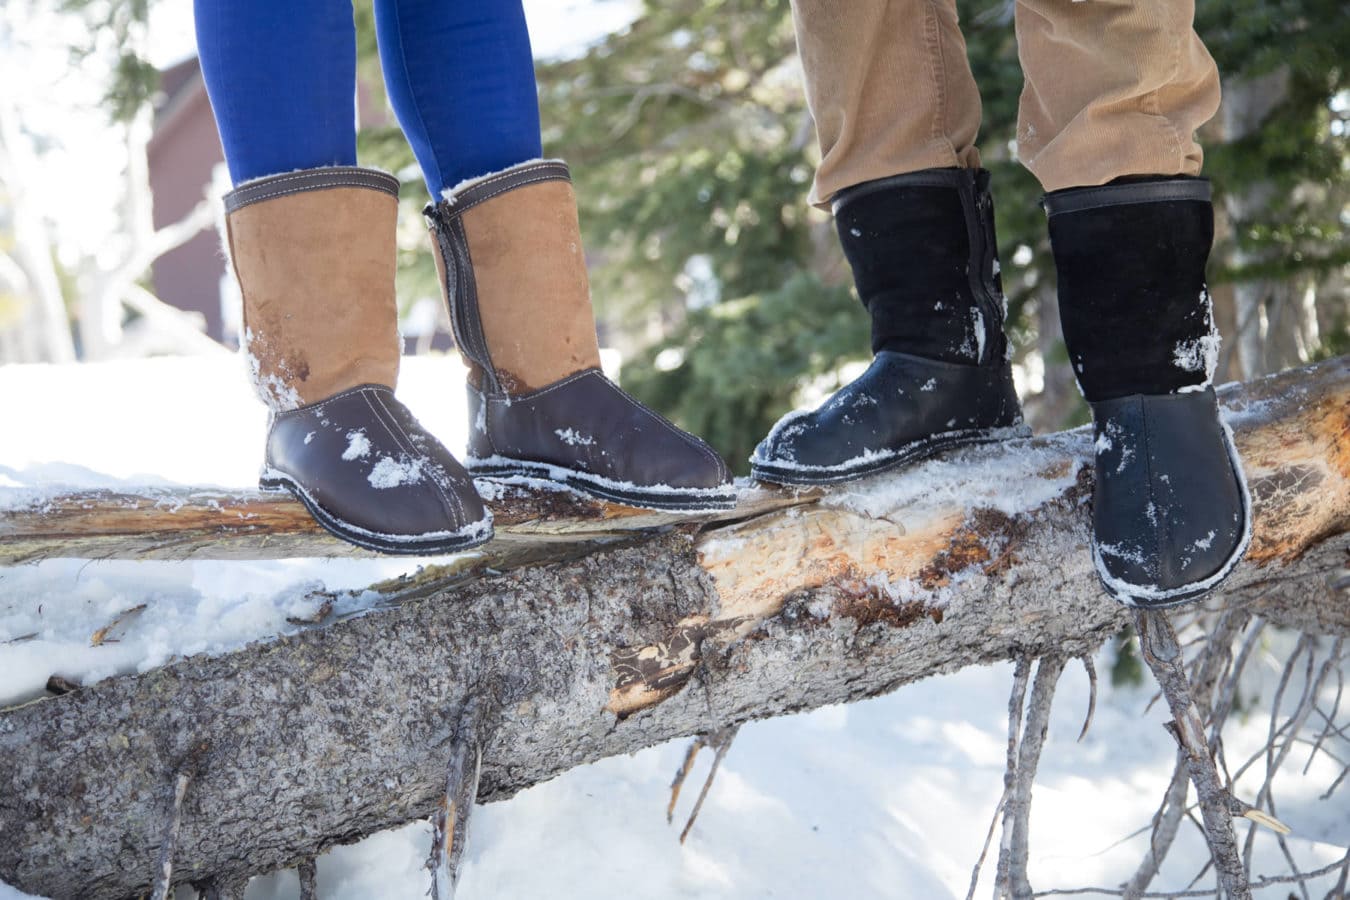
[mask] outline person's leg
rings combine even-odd
[[[196,0],[196,14],[204,76],[236,189],[225,196],[227,240],[244,307],[243,345],[260,398],[272,408],[261,486],[293,492],[323,527],[351,543],[392,553],[450,552],[485,542],[491,535],[491,520],[465,471],[393,396],[400,356],[394,284],[398,181],[386,173],[355,167],[355,47],[351,5],[347,0],[265,3],[254,0]]]
[[[282,3],[253,0],[195,0],[194,11],[200,64],[233,183],[237,184],[269,175],[322,166],[350,166],[356,163],[355,91],[356,75],[355,31],[350,3],[332,0],[288,0]]]
[[[524,475],[560,481],[606,499],[633,505],[685,509],[730,507],[736,497],[725,465],[705,443],[678,430],[620,390],[602,373],[575,198],[566,165],[541,159],[539,117],[531,53],[520,0],[377,0],[376,11],[382,63],[392,102],[437,201],[429,211],[441,275],[458,346],[470,367],[469,469],[479,475]]]
[[[1097,476],[1093,510],[1093,557],[1107,592],[1128,605],[1165,606],[1197,598],[1220,582],[1239,561],[1250,534],[1250,506],[1237,454],[1222,425],[1210,381],[1219,344],[1204,272],[1214,233],[1209,182],[1198,177],[1202,156],[1193,132],[1215,112],[1220,95],[1215,65],[1192,28],[1193,0],[1098,0],[1075,4],[1046,0],[1021,0],[1016,8],[1019,49],[1026,78],[1019,123],[1019,156],[1049,191],[1044,200],[1057,271],[1061,321],[1071,362],[1095,420]]]
[[[375,14],[382,66],[390,99],[435,200],[445,200],[457,187],[538,159],[542,154],[537,92],[530,44],[521,0],[375,0]],[[600,366],[596,333],[584,268],[574,271],[572,253],[581,245],[570,185],[534,190],[556,194],[542,209],[551,210],[548,219],[519,222],[532,233],[515,241],[537,266],[530,268],[508,253],[502,259],[510,272],[539,271],[539,281],[495,289],[485,259],[474,260],[482,308],[476,311],[496,365],[522,387],[541,387],[581,370]],[[482,370],[457,329],[457,340],[474,370],[474,382],[482,382]]]
[[[793,7],[810,108],[816,121],[822,157],[810,200],[834,212],[837,232],[872,327],[873,366],[813,412],[796,412],[779,422],[751,457],[753,475],[764,480],[802,485],[847,480],[926,457],[944,447],[996,438],[1020,422],[1020,412],[1005,355],[1004,318],[988,173],[978,168],[977,135],[981,109],[952,0],[794,0]]]
[[[1018,157],[1048,191],[1103,184],[1120,177],[1147,175],[1199,175],[1203,155],[1193,133],[1214,115],[1221,95],[1217,67],[1193,29],[1194,0],[1093,0],[1069,4],[1060,0],[1018,0],[1015,9],[1017,39],[1025,82],[1020,102],[1017,141]]]
[[[375,0],[375,18],[382,65],[389,97],[433,195],[438,198],[459,183],[542,156],[537,94],[532,55],[523,9],[519,0]]]
[[[981,105],[953,0],[794,0],[792,7],[809,108],[815,123],[822,158],[808,201],[826,210],[838,190],[893,175],[943,167],[979,168],[979,155],[975,145],[981,118]]]

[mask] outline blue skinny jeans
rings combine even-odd
[[[356,43],[351,0],[195,0],[196,31],[202,70],[233,183],[305,168],[356,164]],[[385,83],[394,110],[434,197],[465,179],[491,173],[541,155],[539,113],[530,45],[521,0],[375,0],[376,31]]]

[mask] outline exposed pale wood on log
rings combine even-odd
[[[837,492],[800,508],[767,512],[733,524],[636,533],[576,558],[446,584],[426,577],[392,586],[402,599],[370,614],[217,656],[187,658],[145,674],[115,678],[0,712],[0,880],[52,896],[121,897],[147,889],[162,828],[163,792],[192,746],[207,745],[184,806],[177,857],[183,879],[229,881],[310,858],[329,846],[432,813],[442,796],[459,711],[480,684],[501,716],[483,746],[480,800],[498,799],[585,762],[754,719],[877,695],[918,679],[970,665],[1055,651],[1067,657],[1090,652],[1130,619],[1099,590],[1086,552],[1089,437],[1076,434],[961,453],[924,473],[930,493],[878,520],[837,504]],[[1221,600],[1315,632],[1350,634],[1350,602],[1326,576],[1345,566],[1350,545],[1350,466],[1343,450],[1350,425],[1350,374],[1344,359],[1226,393],[1256,498],[1257,533],[1251,558],[1237,569]],[[992,500],[1024,478],[1030,449],[1058,493],[1017,515],[995,512]],[[920,476],[899,472],[861,488],[866,495]]]
[[[890,512],[886,519],[865,518],[823,503],[763,515],[718,530],[700,543],[700,562],[713,578],[720,601],[713,617],[691,616],[661,642],[647,647],[623,649],[614,660],[621,675],[608,708],[622,716],[661,700],[679,688],[696,663],[699,643],[712,638],[725,642],[747,635],[803,587],[834,593],[839,610],[860,619],[881,615],[901,626],[924,614],[942,622],[942,609],[920,603],[889,604],[871,577],[883,572],[889,581],[908,580],[932,590],[949,584],[951,574],[979,567],[990,573],[1009,566],[1036,515],[1012,517],[979,505],[979,491],[990,497],[1018,488],[1012,473],[1003,483],[971,485],[968,504],[920,505]],[[1256,527],[1247,559],[1258,566],[1295,560],[1313,543],[1350,528],[1350,360],[1342,358],[1315,368],[1266,379],[1242,393],[1230,390],[1226,396],[1237,413],[1237,438],[1256,510]],[[1350,627],[1350,611],[1344,603],[1296,604],[1299,625],[1316,632],[1343,632]],[[1046,464],[1041,477],[1062,477],[1071,465],[1087,461],[1084,442],[1062,434],[1029,442],[1034,448],[1060,445],[1064,453]],[[1077,507],[1090,494],[1089,469],[1082,469],[1080,481],[1046,507]],[[995,459],[1009,447],[983,448],[971,454]]]

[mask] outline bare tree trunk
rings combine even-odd
[[[1276,361],[1267,359],[1266,342],[1271,329],[1270,314],[1283,307],[1291,289],[1290,285],[1262,278],[1252,278],[1237,282],[1234,287],[1237,330],[1238,363],[1241,380],[1249,380],[1266,373]],[[1232,143],[1255,131],[1287,94],[1289,77],[1287,68],[1282,67],[1257,78],[1225,82],[1221,113],[1225,139]],[[1226,195],[1227,212],[1237,232],[1258,220],[1277,194],[1273,182],[1257,182],[1240,191],[1231,191]],[[1241,234],[1236,234],[1232,261],[1237,267],[1264,262],[1265,256],[1245,251],[1240,244]]]
[[[563,560],[475,578],[417,579],[382,586],[387,602],[368,614],[214,657],[194,656],[142,675],[120,677],[0,712],[0,878],[26,890],[59,896],[122,897],[149,888],[167,827],[164,796],[190,757],[199,763],[183,806],[172,871],[225,884],[311,858],[327,847],[432,813],[444,797],[460,712],[475,697],[497,713],[483,721],[480,800],[498,799],[578,765],[685,735],[704,734],[752,719],[869,697],[931,675],[1003,659],[1089,653],[1129,621],[1126,610],[1103,597],[1084,547],[1090,470],[1081,467],[1089,437],[1077,434],[961,453],[941,463],[728,524],[629,534],[628,542],[563,540]],[[1350,634],[1350,602],[1326,575],[1341,568],[1350,545],[1350,359],[1266,380],[1228,398],[1253,489],[1257,526],[1252,549],[1223,591],[1223,602],[1312,633]],[[1052,487],[1020,511],[998,511],[997,502],[1039,477]],[[923,480],[911,499],[880,507],[866,505],[911,478]],[[512,538],[529,546],[542,534]]]
[[[1064,426],[1078,396],[1072,362],[1066,365],[1058,358],[1063,347],[1056,294],[1053,284],[1044,281],[1038,288],[1035,301],[1037,328],[1037,351],[1043,364],[1043,385],[1040,392],[1027,398],[1024,405],[1028,421],[1037,433],[1059,430]]]
[[[123,305],[131,305],[146,318],[148,327],[159,329],[193,352],[198,352],[215,343],[187,322],[187,315],[164,304],[135,284],[156,259],[186,242],[216,223],[215,199],[207,196],[180,220],[156,230],[153,226],[152,211],[153,198],[150,187],[146,149],[151,136],[151,113],[147,108],[126,126],[127,168],[124,177],[125,190],[122,211],[126,234],[131,238],[126,253],[118,264],[100,275],[93,287],[81,296],[79,311],[80,328],[86,359],[100,359],[115,356],[123,340]]]
[[[6,255],[23,277],[15,280],[12,271],[0,281],[22,281],[14,286],[28,309],[21,340],[7,342],[21,352],[10,352],[6,361],[70,362],[76,358],[75,345],[54,259],[54,248],[45,215],[52,204],[45,202],[40,188],[54,176],[34,149],[34,138],[26,133],[20,108],[0,97],[0,178],[12,210],[13,244]],[[152,129],[152,111],[144,108],[125,128],[126,163],[119,238],[127,243],[124,257],[108,271],[93,274],[93,286],[75,302],[83,357],[93,359],[110,357],[122,340],[123,301],[154,260],[214,224],[214,202],[205,201],[180,221],[155,231],[153,225],[146,148]],[[0,46],[10,47],[31,36],[37,17],[25,4],[0,5]],[[146,42],[145,23],[129,22],[120,37],[124,52],[134,52]],[[182,319],[157,316],[150,325],[163,326],[181,343],[192,340],[184,336]],[[146,305],[143,296],[134,299]]]
[[[25,358],[11,361],[64,363],[75,359],[74,344],[56,270],[54,252],[40,203],[27,186],[40,183],[46,176],[27,137],[20,132],[18,110],[11,105],[0,102],[0,183],[5,186],[11,211],[14,244],[7,254],[22,277],[22,283],[14,285],[27,304],[27,315],[23,323]]]

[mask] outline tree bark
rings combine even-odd
[[[629,532],[616,542],[623,518],[597,521],[610,532],[596,540],[597,519],[507,524],[500,545],[540,546],[541,537],[509,529],[536,527],[569,549],[554,561],[466,579],[387,585],[388,603],[367,615],[212,657],[193,656],[142,675],[119,677],[0,712],[0,880],[55,897],[126,897],[151,885],[165,828],[164,794],[189,758],[197,768],[184,802],[173,868],[175,880],[226,882],[297,863],[330,847],[432,813],[442,798],[459,713],[473,696],[498,713],[483,725],[480,801],[500,799],[582,763],[755,719],[874,696],[933,674],[1026,655],[1089,653],[1128,622],[1127,611],[1103,597],[1086,552],[1090,435],[1075,433],[972,450],[864,484],[749,512],[730,524],[687,519],[682,525]],[[1350,360],[1339,359],[1224,393],[1255,499],[1256,532],[1250,552],[1217,600],[1311,632],[1350,634],[1350,600],[1330,582],[1350,554]],[[1009,508],[1008,498],[1029,485],[1047,488],[1022,508]]]

